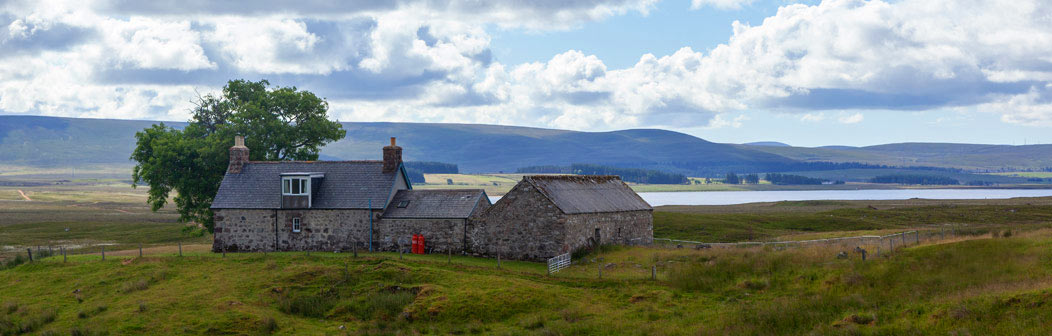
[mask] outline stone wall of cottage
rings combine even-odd
[[[374,215],[374,228],[378,222],[379,211],[359,210],[327,210],[323,209],[281,210],[227,209],[216,209],[215,214],[215,230],[213,250],[219,252],[225,248],[227,252],[246,251],[302,251],[306,250],[321,251],[350,251],[356,242],[360,248],[367,249],[369,238],[369,213]],[[300,232],[293,232],[293,218],[300,218]]]
[[[244,251],[271,251],[275,250],[274,218],[275,212],[271,210],[239,209],[219,209],[214,211],[214,235],[213,252],[220,252],[224,250],[231,252]]]
[[[464,235],[465,219],[400,219],[384,218],[376,231],[376,237],[379,242],[378,248],[387,251],[397,251],[399,244],[408,252],[412,242],[412,234],[422,234],[425,238],[425,247],[429,253],[447,253],[451,248],[455,254],[464,250]]]
[[[470,220],[467,226],[468,252],[474,255],[494,257],[499,253],[502,258],[511,259],[541,261],[558,254],[563,246],[563,227],[567,217],[549,200],[530,184],[520,183],[484,212],[476,219]]]
[[[575,251],[579,249],[593,247],[597,244],[640,245],[650,245],[653,241],[653,220],[652,211],[648,210],[640,211],[610,212],[567,215],[565,238],[563,253]],[[598,229],[598,241],[596,233]]]

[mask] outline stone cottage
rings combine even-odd
[[[462,252],[466,247],[466,227],[469,220],[476,217],[492,204],[483,190],[413,190],[402,163],[402,150],[391,137],[391,145],[383,147],[383,161],[287,161],[273,162],[249,161],[249,152],[242,137],[238,137],[230,151],[229,167],[211,206],[215,214],[214,251],[292,251],[306,250],[327,251],[348,251],[356,246],[363,249],[394,250],[409,243],[412,234],[424,234],[429,250],[439,252]]]
[[[557,255],[603,244],[651,244],[653,240],[653,208],[616,176],[588,176],[549,175],[545,176],[526,176],[511,190],[474,220],[470,221],[467,227],[467,242],[469,251],[478,255],[499,255],[509,259],[531,260],[540,261]]]

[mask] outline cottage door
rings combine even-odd
[[[600,228],[595,228],[594,239],[597,246],[601,244],[601,233]]]

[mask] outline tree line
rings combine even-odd
[[[690,182],[684,174],[671,173],[655,170],[635,168],[622,168],[593,164],[582,164],[576,163],[569,166],[556,166],[552,165],[524,167],[516,170],[516,173],[531,174],[567,174],[590,175],[615,175],[620,176],[622,180],[629,182],[649,184],[685,184]]]
[[[924,185],[956,185],[960,184],[958,180],[953,178],[941,176],[931,175],[905,174],[894,174],[892,175],[885,175],[877,176],[871,179],[870,182],[875,183],[901,184]]]

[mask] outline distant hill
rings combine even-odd
[[[522,167],[540,165],[568,165],[574,163],[592,163],[624,167],[657,169],[694,175],[732,171],[761,171],[796,161],[782,156],[733,145],[713,143],[683,133],[661,130],[646,129],[605,132],[583,132],[523,127],[465,124],[390,123],[343,123],[348,137],[323,148],[322,157],[326,159],[378,159],[389,137],[397,137],[406,160],[457,163],[463,172],[510,172]],[[0,160],[6,164],[48,167],[74,166],[88,164],[130,164],[128,158],[134,146],[134,133],[157,122],[146,121],[64,118],[25,116],[0,116]],[[186,123],[164,123],[181,128]]]
[[[772,141],[762,141],[760,142],[755,142],[745,143],[742,145],[753,146],[760,146],[781,147],[792,147],[789,145],[784,143]]]
[[[859,147],[840,146],[812,148],[794,147],[774,142],[741,145],[714,143],[686,134],[666,130],[638,129],[607,132],[584,132],[525,127],[467,124],[408,123],[375,122],[371,123],[343,123],[348,137],[322,148],[321,159],[378,159],[389,137],[397,137],[407,161],[434,161],[458,164],[462,173],[512,172],[521,167],[544,165],[566,166],[575,163],[587,163],[629,168],[653,169],[696,176],[716,176],[728,172],[762,172],[800,170],[800,162],[855,162],[894,166],[930,166],[990,170],[1052,167],[1052,145],[1017,146],[927,143],[909,143]],[[134,146],[134,133],[158,122],[151,121],[65,118],[28,116],[0,116],[0,166],[18,166],[72,168],[94,165],[132,165],[128,158]],[[175,127],[186,126],[181,122],[164,122]]]
[[[798,160],[805,161],[856,162],[897,166],[926,166],[959,168],[968,170],[1011,171],[1023,169],[1042,169],[1052,166],[1052,145],[1025,145],[1021,146],[943,143],[899,143],[863,147],[831,146],[813,148],[797,147],[775,147],[753,146],[747,147]]]

